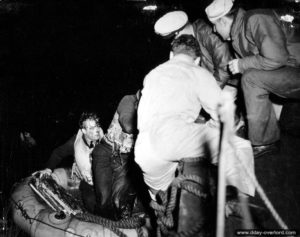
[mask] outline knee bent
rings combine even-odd
[[[261,70],[253,69],[248,69],[250,70],[246,70],[243,74],[241,79],[242,85],[243,86],[247,84],[256,84],[255,82],[259,80],[261,78],[260,73],[261,75]]]

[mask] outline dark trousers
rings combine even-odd
[[[198,176],[201,181],[201,185],[198,188],[202,194],[206,194],[208,198],[201,198],[183,189],[181,189],[180,195],[178,217],[178,221],[177,232],[187,232],[187,233],[197,226],[203,231],[213,222],[214,217],[212,213],[215,213],[214,206],[213,207],[214,202],[213,197],[216,191],[216,186],[215,179],[213,171],[213,167],[209,164],[203,159],[197,159],[192,158],[190,159],[185,159],[181,160],[180,164],[182,168],[181,175],[193,175]],[[193,236],[203,236],[203,234],[195,233]],[[193,185],[192,181],[189,185]],[[198,186],[194,186],[195,188]]]
[[[93,151],[92,169],[93,173],[94,181],[94,185],[96,196],[97,203],[96,206],[96,212],[100,215],[104,217],[111,218],[111,214],[113,209],[112,204],[111,193],[112,195],[113,172],[111,165],[112,147],[104,141],[100,141],[102,142],[96,146]]]
[[[132,212],[133,205],[136,197],[136,193],[133,186],[133,182],[128,172],[132,172],[131,162],[129,161],[130,157],[130,153],[125,153],[123,154],[119,154],[113,155],[111,161],[112,161],[113,177],[112,196],[113,204],[115,208],[116,212],[116,217],[117,219],[130,217]]]
[[[272,104],[269,98],[270,93],[274,94],[283,98],[300,99],[300,68],[287,67],[283,67],[277,70],[267,71],[254,69],[248,70],[242,75],[242,88],[245,102],[248,124],[248,135],[252,145],[264,145],[273,143],[281,138],[278,124]]]
[[[94,213],[95,209],[96,202],[96,198],[95,194],[94,187],[83,180],[80,183],[79,187],[81,194],[83,203],[85,207],[89,212]]]
[[[211,230],[215,229],[213,225],[215,218],[215,199],[214,197],[216,192],[215,171],[213,167],[203,158],[186,158],[181,160],[176,171],[176,179],[181,183],[179,191],[179,195],[171,195],[175,187],[171,185],[165,192],[154,190],[150,190],[156,194],[157,203],[153,205],[159,229],[164,233],[163,236],[169,236],[170,232],[175,232],[180,233],[184,236],[194,236],[192,237],[201,236],[211,236]],[[185,176],[196,177],[200,182],[198,183],[190,180],[184,180]],[[175,208],[170,214],[169,212],[174,205],[175,197],[177,198]],[[198,192],[202,194],[202,198],[194,194]],[[198,190],[194,193],[190,192],[193,191]],[[179,181],[183,179],[184,181]]]
[[[92,166],[94,178],[94,184],[96,195],[97,202],[96,206],[96,210],[99,215],[112,219],[117,219],[125,217],[130,214],[131,204],[133,204],[135,196],[131,182],[128,177],[129,167],[129,161],[128,163],[129,154],[114,154],[111,146],[104,141],[100,141],[102,142],[96,146],[93,152],[93,161]]]

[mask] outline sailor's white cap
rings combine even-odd
[[[155,33],[160,35],[164,37],[166,37],[172,34],[181,29],[186,25],[188,21],[188,17],[186,13],[183,11],[173,11],[167,13],[157,20],[154,26]]]
[[[209,20],[212,22],[214,22],[220,18],[226,15],[231,9],[233,5],[233,0],[214,0],[211,4],[206,7],[205,11]]]

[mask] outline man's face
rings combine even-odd
[[[223,39],[224,40],[230,40],[230,36],[231,24],[229,19],[225,17],[223,17],[214,22],[214,32],[217,32]]]
[[[101,129],[99,125],[94,121],[96,120],[91,120],[87,119],[89,120],[84,121],[82,131],[86,139],[92,141],[96,141],[101,138],[100,137],[101,133],[100,134]]]

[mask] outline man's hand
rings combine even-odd
[[[236,74],[240,73],[238,65],[238,59],[233,59],[235,60],[232,60],[228,63],[229,69],[233,75]]]
[[[52,170],[48,168],[46,168],[46,169],[34,172],[33,174],[32,172],[32,176],[34,176],[38,174],[39,174],[40,179],[41,178],[46,175],[51,175],[52,174]]]

